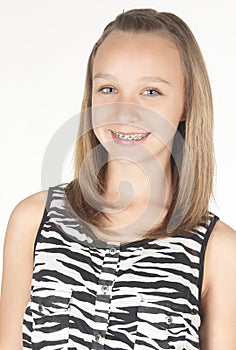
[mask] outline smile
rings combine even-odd
[[[150,134],[150,132],[144,133],[128,134],[115,132],[111,130],[110,130],[115,137],[120,139],[130,141],[128,140],[132,141],[137,140],[141,140],[146,137]]]

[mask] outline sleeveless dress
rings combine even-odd
[[[23,342],[23,349],[65,350],[87,350],[91,349],[102,350],[162,350],[166,349],[179,350],[193,350],[200,349],[199,338],[199,329],[202,317],[200,299],[203,276],[204,257],[207,243],[213,228],[219,217],[210,212],[207,224],[200,224],[192,231],[184,234],[156,239],[144,239],[130,243],[106,242],[98,239],[69,215],[65,207],[64,189],[68,183],[64,183],[49,188],[44,214],[36,238],[34,248],[34,264],[30,300],[26,307],[22,324]]]

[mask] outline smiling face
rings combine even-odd
[[[152,118],[155,112],[159,115],[163,116],[172,129],[176,130],[181,119],[183,111],[184,99],[184,78],[181,65],[181,61],[179,52],[173,41],[161,35],[146,33],[134,33],[115,31],[110,34],[99,47],[95,56],[93,67],[92,107],[109,104],[114,106],[118,103],[128,104],[152,111]],[[163,149],[163,145],[154,136],[152,132],[148,136],[141,139],[148,131],[152,131],[148,124],[145,126],[145,113],[132,113],[123,109],[122,112],[118,112],[110,125],[109,120],[103,125],[94,125],[94,131],[96,136],[102,145],[106,148],[106,141],[116,141],[124,146],[140,143],[157,155]]]

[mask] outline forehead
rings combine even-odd
[[[119,76],[122,72],[128,75],[136,74],[137,75],[140,70],[142,75],[147,74],[160,73],[164,74],[167,79],[174,80],[183,78],[181,60],[179,51],[174,42],[165,35],[162,35],[154,33],[132,33],[128,32],[114,31],[107,36],[98,49],[94,59],[93,70],[94,75],[101,72],[106,73],[118,74]]]

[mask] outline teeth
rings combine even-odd
[[[149,134],[149,132],[144,134],[140,134],[128,135],[120,134],[116,132],[114,132],[115,136],[122,139],[127,140],[139,140],[145,137]]]

